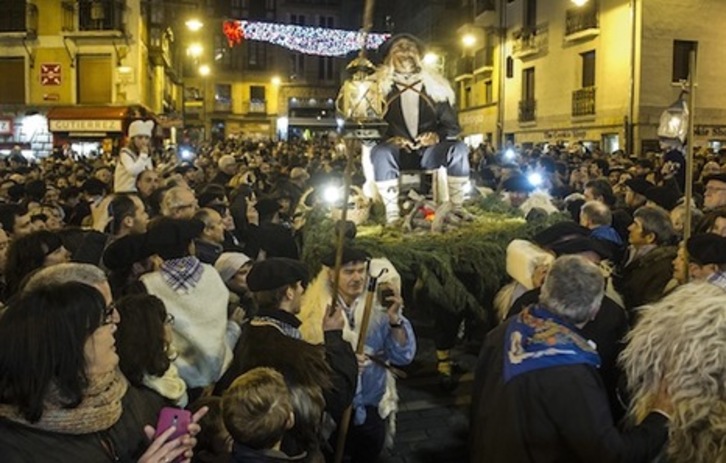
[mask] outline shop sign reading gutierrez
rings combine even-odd
[[[51,132],[122,132],[122,120],[50,120],[49,126]]]

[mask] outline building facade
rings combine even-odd
[[[210,73],[203,77],[193,69],[185,73],[185,120],[187,127],[197,127],[216,139],[233,136],[274,137],[284,139],[337,129],[335,102],[340,85],[341,72],[347,63],[345,58],[325,57],[295,52],[279,46],[257,41],[244,40],[239,44],[230,47],[220,25],[224,19],[234,19],[330,28],[346,28],[341,19],[341,0],[233,0],[211,2],[209,14],[219,26],[212,25],[211,33],[204,34],[207,40],[204,46],[212,50],[212,58],[204,63],[210,66]]]
[[[173,35],[165,26],[163,0],[0,0],[0,10],[5,13],[0,19],[0,152],[18,144],[29,154],[45,156],[54,146],[69,145],[77,152],[88,154],[94,151],[118,149],[129,122],[136,118],[160,118],[158,137],[166,136],[161,125],[181,112],[181,86],[172,61]]]
[[[726,94],[720,91],[721,44],[726,38],[726,31],[705,25],[726,22],[726,5],[716,0],[592,0],[575,2],[567,0],[474,0],[464,2],[470,17],[458,30],[460,37],[469,34],[474,37],[470,49],[461,52],[455,74],[461,109],[461,120],[465,136],[478,140],[490,140],[499,147],[508,142],[521,145],[545,142],[569,143],[582,141],[610,152],[620,148],[632,153],[658,149],[657,129],[661,113],[679,98],[684,80],[688,78],[688,56],[691,49],[697,51],[696,144],[718,146],[726,137]]]

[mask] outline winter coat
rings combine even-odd
[[[596,369],[588,364],[563,365],[541,368],[518,375],[505,384],[504,377],[505,336],[508,326],[514,319],[510,319],[487,335],[476,366],[472,405],[470,440],[470,463],[499,463],[580,462],[595,463],[650,462],[658,453],[667,439],[667,420],[662,414],[652,413],[638,426],[628,433],[620,433],[614,425],[602,381]]]
[[[675,246],[659,246],[646,254],[636,258],[620,269],[613,277],[615,289],[622,295],[626,310],[631,311],[643,305],[657,301],[663,296],[664,289],[672,277],[673,271],[672,262],[676,256],[677,250]],[[631,321],[636,322],[635,317],[631,317]]]
[[[4,463],[100,463],[105,462],[136,463],[138,459],[147,449],[150,443],[144,432],[144,425],[156,425],[159,412],[166,404],[161,396],[146,388],[136,388],[130,385],[122,401],[123,411],[118,421],[110,428],[104,431],[88,434],[77,435],[54,433],[34,429],[9,421],[0,419],[0,460]]]

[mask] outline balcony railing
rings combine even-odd
[[[265,114],[267,113],[266,106],[266,101],[255,100],[253,100],[249,102],[249,104],[248,108],[249,108],[248,112],[252,114]]]
[[[495,4],[494,0],[475,0],[474,5],[474,11],[475,17],[488,11],[495,11]]]
[[[597,2],[594,1],[580,8],[571,8],[566,11],[565,37],[582,34],[586,31],[597,31],[599,28],[599,23]]]
[[[474,70],[491,70],[493,67],[493,60],[494,52],[493,47],[488,46],[477,51],[474,56],[474,62],[473,66]]]
[[[516,58],[521,59],[528,56],[535,55],[545,50],[547,46],[548,34],[548,30],[543,27],[538,27],[535,29],[521,29],[514,33],[513,56]]]
[[[229,99],[215,99],[214,106],[214,111],[217,112],[231,112],[232,110],[232,101]]]
[[[532,99],[525,99],[519,101],[519,107],[518,122],[532,122],[536,120],[536,100]]]
[[[572,116],[576,117],[579,116],[595,115],[595,105],[596,87],[588,87],[577,90],[575,90],[572,95]]]
[[[125,23],[124,19],[125,7],[125,0],[65,0],[62,4],[62,30],[69,32],[99,32],[110,32],[114,31],[125,32]]]
[[[0,34],[13,33],[24,33],[31,37],[37,37],[38,19],[38,8],[35,4],[28,3],[22,0],[14,0],[9,2],[0,2],[0,7],[3,11],[0,15]]]
[[[456,63],[456,77],[464,76],[467,75],[471,75],[473,72],[473,58],[469,56],[465,56],[459,58]]]

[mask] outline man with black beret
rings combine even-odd
[[[342,339],[343,319],[340,308],[326,315],[319,323],[324,334],[324,344],[314,344],[303,340],[300,331],[301,321],[296,317],[300,312],[302,295],[309,278],[307,268],[300,261],[284,258],[270,258],[255,263],[247,276],[247,284],[258,306],[258,312],[246,326],[235,351],[235,357],[231,367],[216,385],[215,393],[222,394],[239,375],[258,367],[274,368],[282,373],[297,400],[294,406],[295,426],[284,436],[281,450],[288,455],[296,455],[306,451],[312,462],[322,457],[320,448],[323,413],[327,412],[338,425],[344,411],[350,404],[356,389],[358,368],[352,347]]]
[[[726,238],[713,233],[704,233],[694,235],[685,243],[680,244],[676,258],[673,260],[674,278],[679,284],[684,284],[690,281],[699,281],[707,279],[719,271],[726,270]]]
[[[410,322],[402,315],[403,301],[400,295],[401,277],[391,262],[383,258],[371,259],[366,251],[350,246],[344,246],[338,286],[333,288],[334,280],[335,250],[322,258],[323,268],[306,292],[300,317],[303,322],[301,329],[304,338],[314,342],[321,342],[320,324],[334,295],[342,308],[345,321],[343,336],[352,346],[356,344],[360,333],[365,306],[365,293],[369,270],[371,275],[380,275],[378,282],[378,293],[370,313],[370,320],[365,339],[365,356],[359,360],[361,366],[360,385],[353,402],[354,411],[345,451],[353,463],[367,463],[376,461],[382,449],[386,436],[385,420],[391,417],[391,408],[382,403],[385,396],[394,402],[397,395],[395,388],[395,380],[383,364],[406,365],[413,360],[416,350],[416,339]]]
[[[704,180],[704,210],[709,211],[726,205],[726,174],[722,173],[706,177]]]
[[[179,354],[174,361],[182,378],[190,388],[190,400],[205,387],[217,381],[228,368],[232,360],[234,347],[240,335],[240,328],[237,322],[228,319],[228,306],[229,292],[215,268],[200,261],[195,257],[193,240],[204,229],[204,224],[196,220],[161,218],[148,229],[146,245],[149,252],[158,255],[163,261],[159,270],[143,275],[140,279],[149,294],[159,297],[164,303],[168,312],[174,316],[176,321],[172,328],[172,345]]]
[[[463,204],[466,184],[469,180],[468,147],[456,138],[461,131],[455,106],[455,93],[447,80],[434,69],[422,63],[424,47],[420,40],[410,34],[398,34],[389,39],[383,48],[385,58],[375,75],[381,91],[389,103],[384,118],[388,125],[383,141],[371,149],[371,158],[375,181],[386,208],[386,218],[389,223],[399,219],[398,197],[399,193],[398,181],[402,169],[433,170],[445,166],[447,173],[447,182],[450,201],[456,205]]]
[[[641,206],[645,205],[647,199],[645,196],[645,192],[651,188],[653,188],[655,185],[641,177],[637,177],[627,180],[625,183],[625,203],[631,213]]]
[[[507,193],[506,197],[509,203],[513,207],[518,207],[524,203],[528,199],[529,195],[535,188],[526,176],[521,173],[517,172],[504,180],[501,185],[502,190]]]

